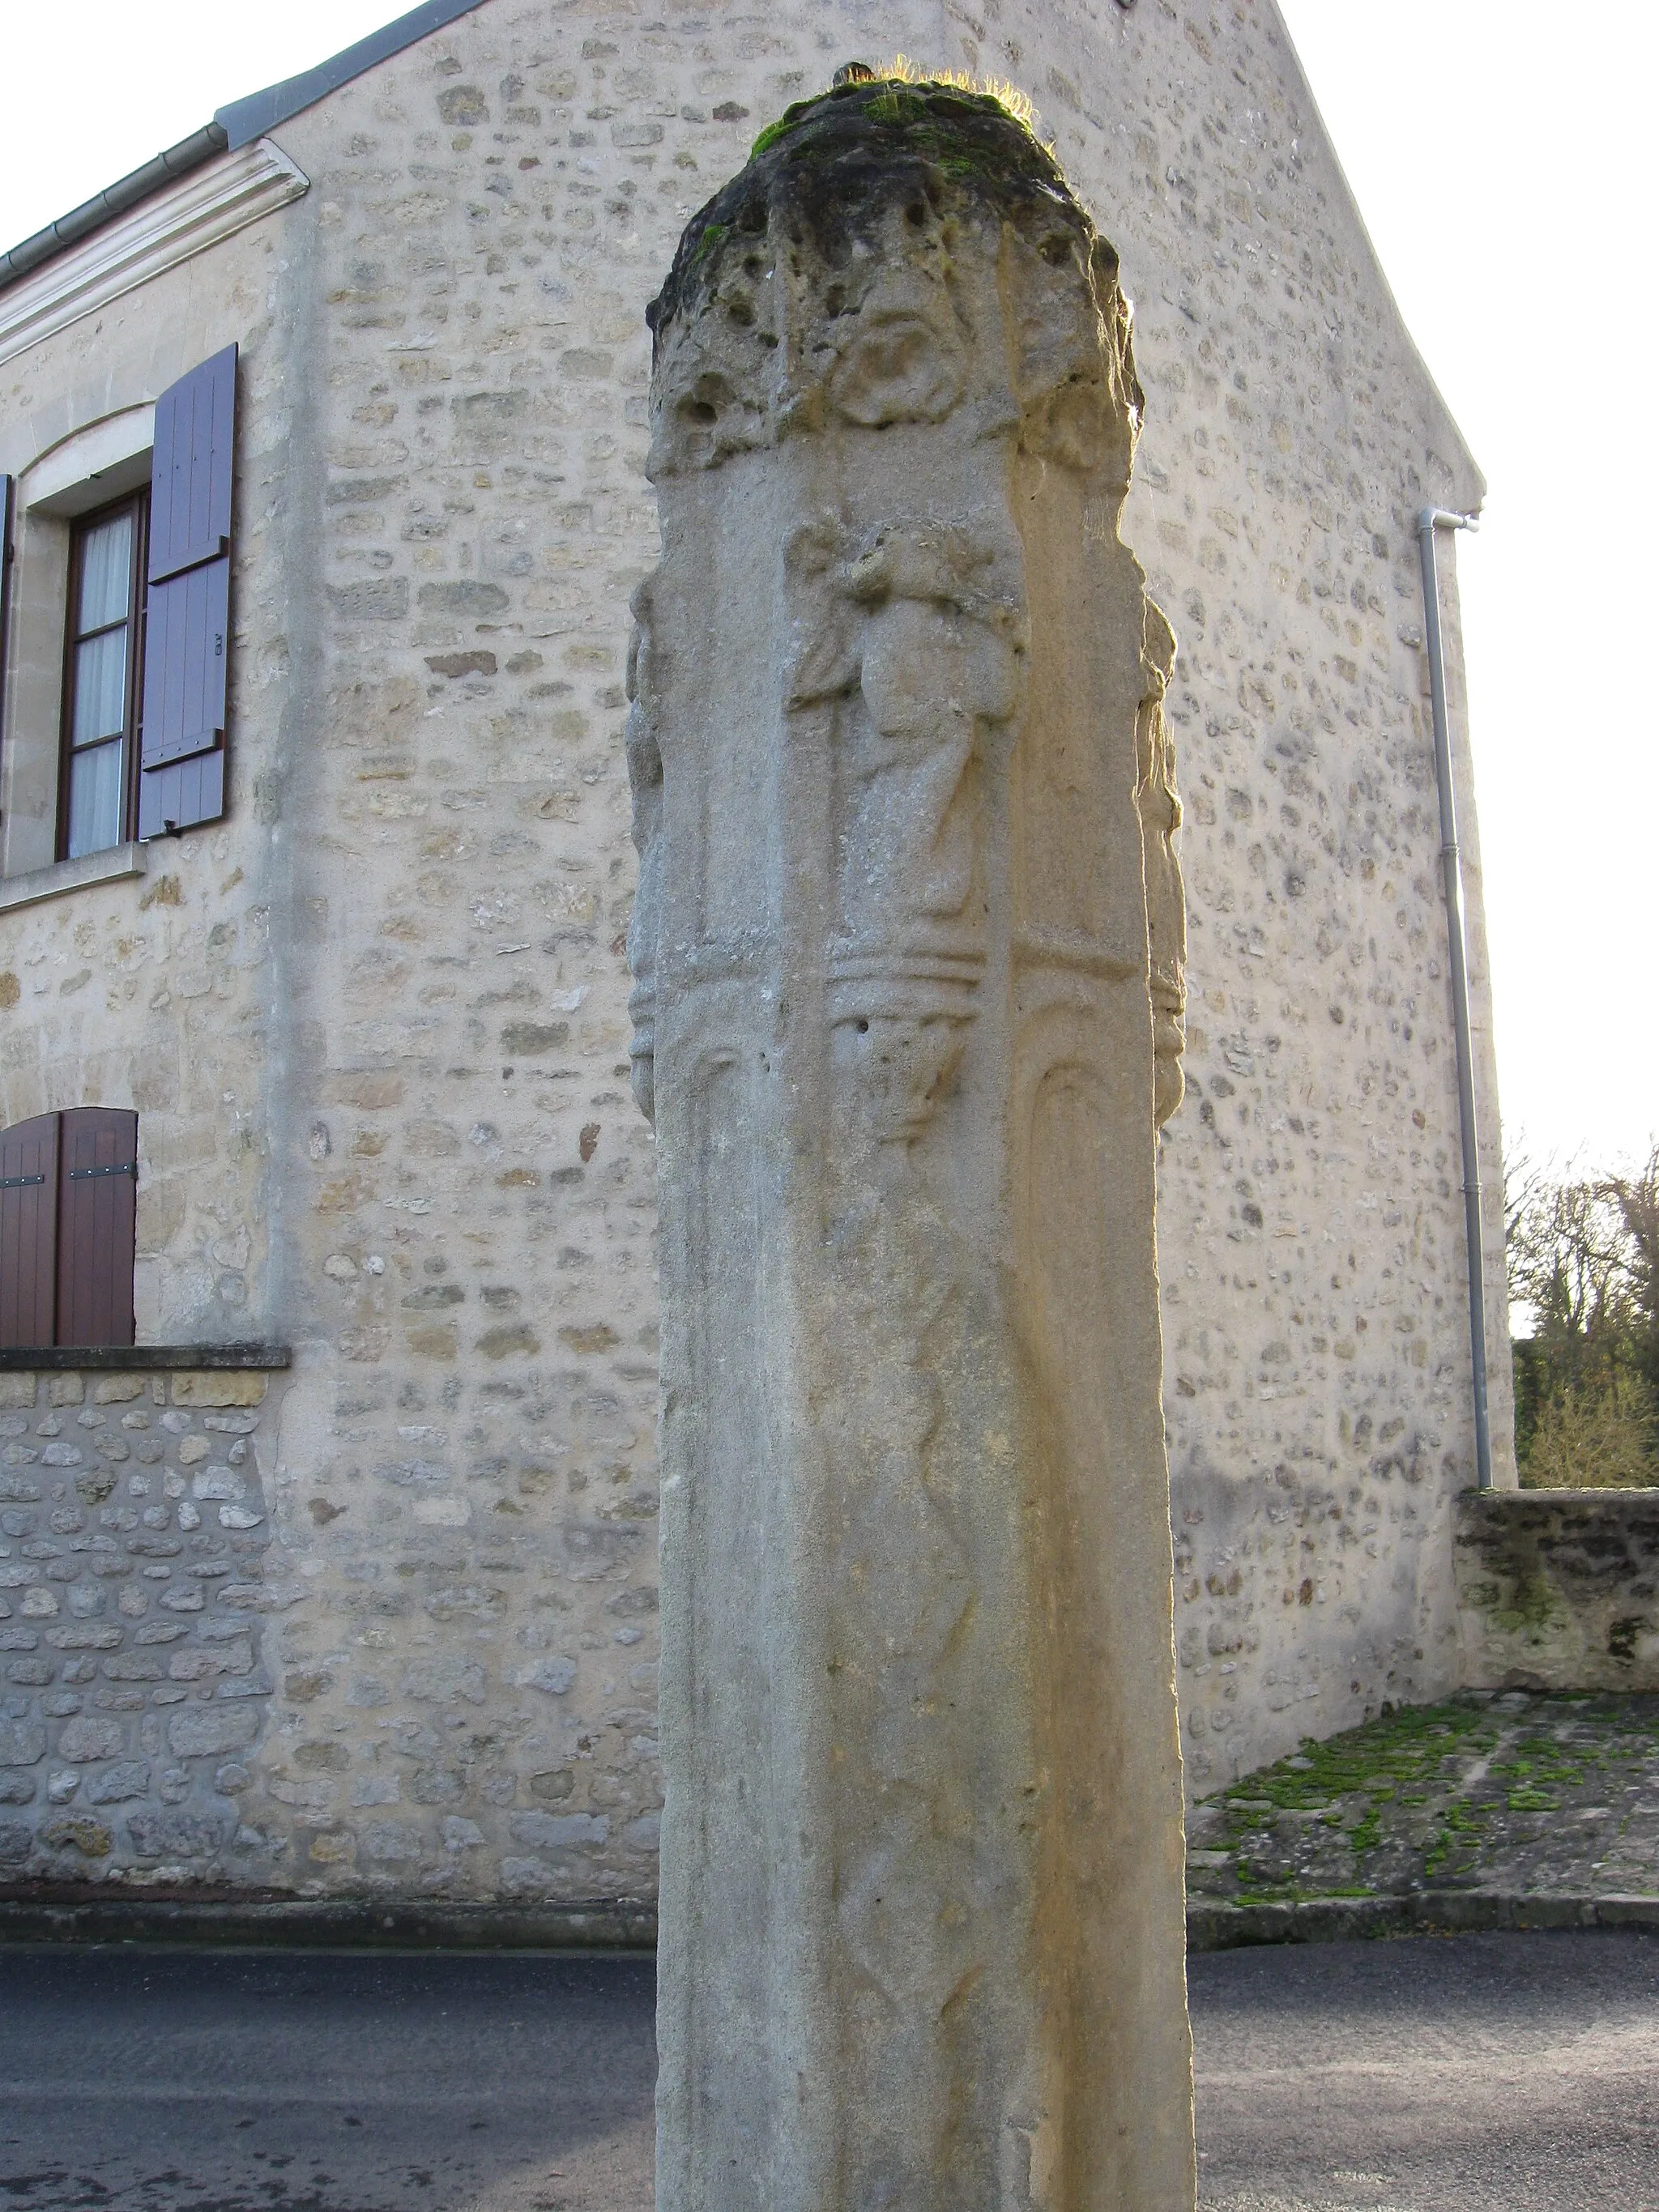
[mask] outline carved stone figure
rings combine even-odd
[[[994,100],[948,88],[856,82],[795,111],[690,227],[655,307],[652,456],[664,530],[662,565],[636,596],[628,743],[641,872],[632,933],[635,1091],[659,1135],[663,1307],[663,1827],[658,2190],[663,2212],[1176,2212],[1194,2191],[1169,1527],[1153,1233],[1153,1129],[1179,1102],[1184,948],[1172,751],[1162,708],[1175,643],[1117,530],[1142,404],[1115,259],[1043,150]]]
[[[1142,823],[1155,1054],[1154,1119],[1160,1129],[1182,1103],[1184,1088],[1181,1063],[1184,1045],[1186,926],[1184,889],[1173,839],[1182,823],[1182,809],[1176,781],[1174,747],[1164,711],[1164,702],[1175,663],[1176,641],[1161,610],[1147,600],[1142,664],[1146,689],[1137,720],[1138,777],[1136,795]]]

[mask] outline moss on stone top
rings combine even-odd
[[[1090,252],[1097,234],[1053,157],[1003,96],[943,80],[913,81],[896,73],[844,84],[791,107],[757,137],[746,167],[694,216],[683,234],[668,279],[647,313],[653,333],[715,290],[726,252],[748,250],[777,222],[793,245],[811,247],[832,266],[846,261],[855,239],[872,236],[896,201],[921,225],[952,202],[976,198],[1024,229],[1054,258],[1057,242]]]

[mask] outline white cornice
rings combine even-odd
[[[264,138],[205,166],[58,255],[34,273],[0,293],[0,363],[6,361],[305,193],[310,180],[271,141]]]

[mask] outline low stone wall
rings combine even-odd
[[[1455,1573],[1463,1680],[1467,1686],[1659,1692],[1659,1490],[1468,1492],[1456,1503]]]
[[[269,1387],[288,1355],[259,1348],[187,1347],[182,1350],[37,1354],[40,1367],[18,1372],[16,1352],[0,1359],[0,1885],[177,1879],[234,1849],[248,1753],[262,1734],[272,1686],[261,1658],[262,1560],[270,1532],[261,1461],[274,1445],[276,1395]]]

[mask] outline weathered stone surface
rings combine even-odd
[[[633,935],[635,1093],[659,1127],[663,1294],[663,1760],[658,2192],[664,2212],[920,2205],[1170,2212],[1194,2192],[1169,1515],[1152,1229],[1155,1111],[1177,1099],[1182,931],[1171,758],[1160,708],[1173,643],[1117,531],[1141,408],[1115,261],[1045,153],[994,100],[937,88],[858,84],[806,106],[691,223],[656,307],[652,453],[665,555],[640,592],[629,742],[641,874]],[[525,1839],[575,1822],[531,1814],[513,1823]]]
[[[82,1764],[110,1759],[124,1748],[124,1731],[118,1723],[79,1714],[67,1721],[58,1741],[58,1755],[72,1763]]]
[[[172,1379],[171,1400],[174,1405],[207,1407],[247,1407],[259,1404],[267,1394],[268,1376],[260,1373],[226,1373],[204,1372],[175,1375]]]
[[[1548,1490],[1464,1494],[1457,1502],[1455,1526],[1455,1571],[1465,1682],[1474,1687],[1501,1689],[1659,1692],[1659,1492]]]
[[[175,1755],[190,1756],[222,1753],[251,1745],[259,1731],[258,1710],[239,1702],[233,1705],[185,1705],[179,1708],[167,1727],[168,1745]]]
[[[37,1723],[27,1720],[0,1719],[0,1766],[26,1766],[38,1764],[45,1756],[46,1743],[45,1730]]]
[[[88,1802],[95,1804],[123,1802],[144,1796],[149,1787],[150,1769],[147,1761],[118,1761],[88,1778],[85,1791]]]
[[[146,1809],[129,1814],[126,1824],[136,1855],[143,1861],[164,1856],[188,1864],[210,1862],[225,1843],[226,1827],[222,1819],[180,1808]]]
[[[0,1720],[0,1802],[35,1808],[13,1824],[9,1859],[36,1876],[63,1875],[64,1851],[108,1860],[104,1874],[115,1881],[153,1866],[159,1856],[185,1877],[222,1880],[244,1872],[247,1846],[228,1849],[234,1826],[215,1759],[258,1745],[271,1689],[262,1656],[268,1517],[260,1458],[282,1386],[266,1396],[266,1376],[149,1372],[88,1377],[73,1370],[55,1375],[46,1405],[6,1415],[6,1449],[42,1472],[33,1496],[0,1510],[0,1632],[10,1713]],[[246,1412],[167,1407],[170,1384],[258,1384]],[[205,1470],[244,1517],[229,1526],[205,1519],[186,1492]],[[127,1817],[112,1824],[82,1817],[82,1808],[120,1805]]]

